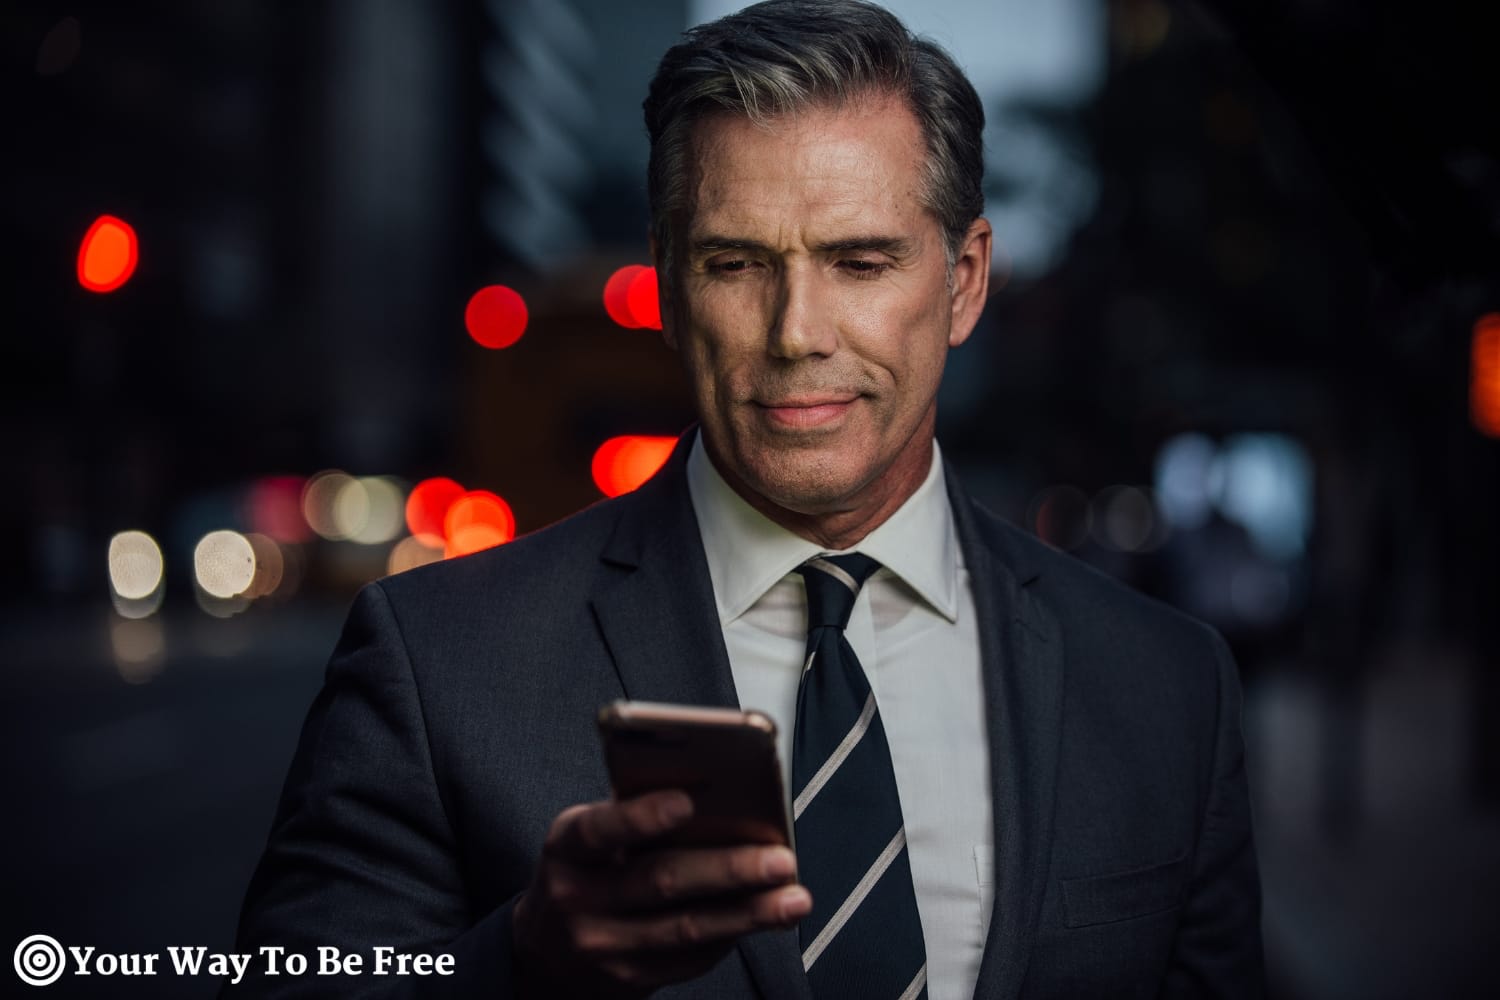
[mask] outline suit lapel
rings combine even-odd
[[[995,871],[994,906],[975,991],[976,1000],[1008,1000],[1020,994],[1033,944],[1048,873],[1055,784],[1061,728],[1063,641],[1055,619],[1030,588],[1036,577],[1006,542],[991,516],[975,509],[948,466],[948,488],[974,592],[980,634],[991,766]]]
[[[714,601],[710,577],[686,483],[684,445],[680,442],[667,467],[633,496],[602,556],[622,572],[593,595],[593,609],[618,671],[626,696],[632,699],[736,707],[738,702]]]
[[[615,664],[626,696],[631,699],[730,707],[739,705],[713,595],[712,584],[686,480],[686,458],[694,437],[691,430],[682,437],[664,469],[634,494],[601,558],[620,572],[615,580],[599,589],[592,599],[595,616]],[[740,939],[739,948],[762,996],[811,1000],[795,929],[755,934]]]

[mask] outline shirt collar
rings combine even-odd
[[[814,555],[828,551],[778,525],[753,508],[728,485],[707,455],[699,432],[687,460],[688,484],[706,555],[721,625],[726,625],[749,610],[773,585]],[[859,551],[879,561],[949,621],[957,621],[959,553],[940,451],[934,440],[932,461],[926,478],[910,498],[851,551]]]

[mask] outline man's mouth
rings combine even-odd
[[[774,428],[791,430],[805,430],[823,427],[838,421],[847,413],[858,398],[858,394],[842,395],[821,394],[788,397],[765,401],[756,401],[756,405],[765,415]]]

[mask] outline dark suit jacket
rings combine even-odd
[[[305,726],[263,858],[249,887],[240,925],[239,951],[275,944],[314,957],[319,944],[366,953],[365,976],[341,982],[314,976],[246,981],[243,992],[272,995],[511,995],[510,917],[514,898],[527,886],[551,819],[566,806],[610,795],[594,724],[598,707],[618,698],[724,705],[738,704],[685,477],[685,444],[643,488],[495,550],[380,580],[360,593]],[[950,472],[948,485],[979,615],[992,778],[995,858],[994,907],[976,990],[978,998],[1248,996],[1260,993],[1259,889],[1243,765],[1238,680],[1229,652],[1216,633],[1055,552],[971,503]],[[658,995],[662,997],[810,999],[793,931],[749,935],[708,975]],[[371,977],[369,951],[376,945],[455,955],[457,976],[440,980]]]

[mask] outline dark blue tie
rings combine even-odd
[[[868,680],[844,634],[859,588],[880,566],[874,559],[856,553],[813,558],[797,569],[806,581],[808,601],[808,652],[799,687],[792,767],[796,848],[800,878],[813,897],[813,910],[798,925],[804,964],[816,1000],[913,1000],[926,997],[925,947],[912,882],[901,809],[885,732]]]

